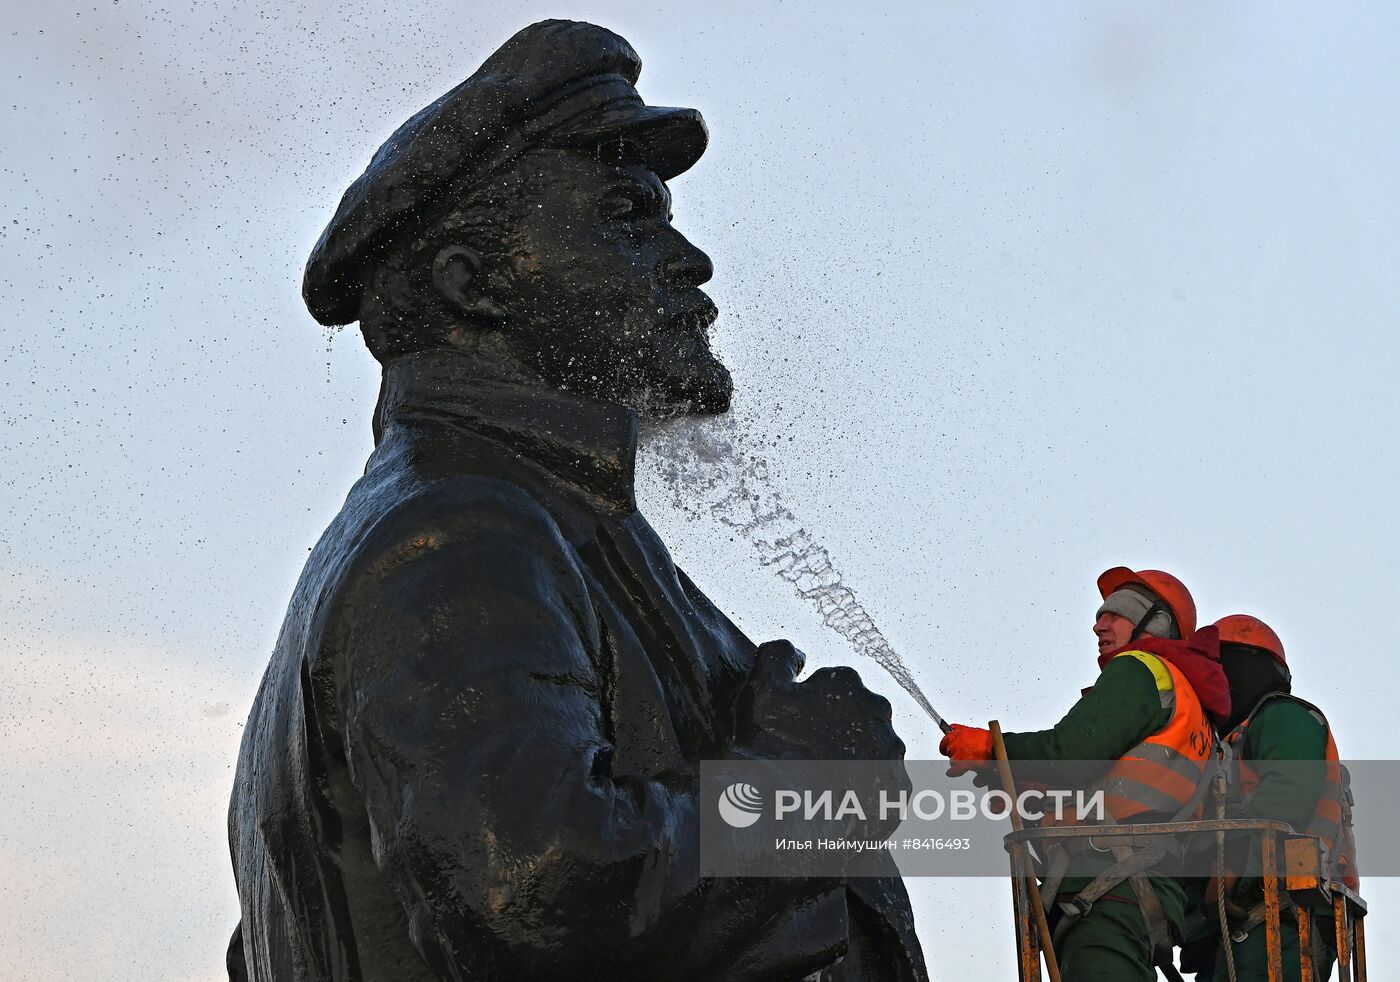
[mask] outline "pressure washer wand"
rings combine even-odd
[[[941,731],[946,735],[951,732],[951,725],[925,700],[920,700],[926,711],[936,723]]]

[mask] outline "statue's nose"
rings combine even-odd
[[[712,261],[704,252],[687,242],[683,242],[682,248],[674,255],[663,262],[661,273],[667,284],[686,287],[696,287],[710,280],[714,273]]]

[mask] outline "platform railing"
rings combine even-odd
[[[1020,982],[1041,982],[1041,942],[1033,917],[1029,891],[1039,889],[1035,882],[1020,871],[1025,870],[1025,850],[1040,846],[1039,853],[1054,843],[1091,838],[1094,846],[1106,850],[1116,846],[1143,847],[1155,836],[1198,836],[1246,832],[1260,835],[1262,880],[1269,982],[1283,982],[1282,953],[1284,898],[1290,899],[1300,946],[1301,982],[1324,982],[1316,977],[1311,936],[1313,914],[1330,910],[1334,921],[1339,982],[1363,982],[1367,981],[1364,922],[1367,906],[1358,893],[1326,876],[1326,849],[1316,836],[1296,833],[1286,823],[1265,820],[1223,819],[1217,820],[1106,826],[1056,826],[1011,832],[1004,840],[1010,856]]]

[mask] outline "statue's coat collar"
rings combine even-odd
[[[619,404],[577,396],[539,382],[525,381],[497,364],[470,353],[437,348],[400,357],[387,364],[375,420],[376,441],[393,420],[417,418],[438,421],[487,438],[542,467],[548,473],[605,504],[609,512],[635,511],[634,473],[639,424],[637,413]]]

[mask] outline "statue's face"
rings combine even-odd
[[[714,303],[699,289],[714,273],[710,259],[671,225],[670,190],[651,170],[639,165],[609,165],[579,153],[554,151],[532,154],[520,163],[519,186],[524,199],[506,239],[508,275],[489,279],[490,300],[507,313],[504,327],[511,349],[549,382],[582,394],[621,402],[652,416],[723,412],[729,408],[732,386],[728,371],[711,352],[707,331],[718,314]]]

